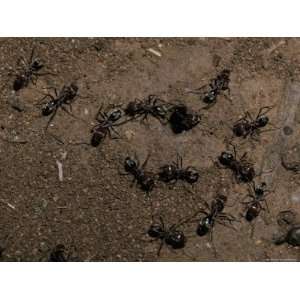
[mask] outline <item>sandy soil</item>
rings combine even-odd
[[[275,246],[271,239],[278,230],[276,216],[282,209],[300,210],[299,175],[285,169],[279,164],[278,153],[294,145],[299,137],[299,107],[288,102],[292,88],[297,101],[297,83],[300,79],[300,39],[276,39],[272,38],[248,39],[233,38],[219,39],[209,38],[169,39],[114,38],[64,39],[40,38],[30,39],[2,38],[0,42],[1,90],[0,117],[1,122],[0,159],[0,244],[4,249],[2,261],[44,261],[48,259],[50,249],[61,242],[69,249],[73,258],[82,261],[247,261],[298,260],[298,249],[285,245]],[[148,125],[131,122],[118,129],[122,139],[114,140],[107,139],[97,148],[72,143],[89,142],[95,114],[101,104],[125,104],[134,99],[156,94],[171,102],[181,100],[196,111],[204,105],[197,95],[184,94],[185,89],[196,88],[206,84],[224,68],[232,70],[230,86],[232,103],[220,96],[217,104],[207,111],[201,111],[203,124],[186,133],[174,135],[168,126],[162,126],[156,119],[150,118]],[[225,139],[231,137],[230,126],[248,110],[255,115],[260,107],[274,105],[274,109],[269,114],[272,123],[281,129],[263,133],[258,143],[234,138],[240,155],[246,150],[258,173],[272,164],[272,173],[263,176],[273,191],[268,198],[270,212],[262,212],[254,223],[254,233],[251,237],[252,226],[243,219],[244,206],[240,203],[247,193],[247,186],[234,183],[230,171],[217,169],[213,162],[226,147]],[[149,242],[146,232],[152,221],[151,205],[156,219],[160,214],[168,225],[192,214],[203,205],[203,199],[210,203],[220,189],[226,194],[232,206],[225,209],[241,221],[234,224],[236,231],[217,224],[214,231],[214,242],[217,252],[216,258],[207,237],[198,237],[195,233],[195,224],[185,224],[182,228],[188,239],[185,249],[175,250],[164,247],[159,258],[156,253],[160,242]],[[177,152],[183,156],[185,165],[193,165],[201,171],[200,181],[192,187],[179,183],[173,189],[159,183],[149,196],[131,184],[131,179],[120,175],[124,158],[136,152],[141,161],[151,152],[147,168],[155,170],[164,163],[174,160]],[[37,104],[48,87],[58,88],[76,81],[82,98],[77,99],[73,106],[73,114],[82,120],[75,119],[62,111],[58,112],[49,131],[63,139],[64,145],[43,132],[49,118],[41,115],[41,109]],[[36,85],[31,85],[14,95],[12,91],[13,76],[7,71],[15,69],[20,56],[28,57],[34,46],[39,57],[54,75],[41,76]],[[282,129],[286,124],[284,111],[289,111],[294,117],[289,119],[291,131]],[[59,181],[57,160],[63,164],[63,182]],[[211,127],[212,134],[207,134],[202,128]],[[25,143],[11,143],[4,140],[22,141]],[[159,52],[160,56],[148,50],[150,48]]]

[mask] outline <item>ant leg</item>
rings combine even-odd
[[[246,111],[245,114],[246,118],[247,116],[253,123],[254,120],[250,112],[248,111]]]
[[[215,245],[213,239],[213,229],[215,228],[211,228],[209,235],[209,243],[210,243],[213,250],[214,256],[216,259],[217,257],[217,253]]]
[[[103,118],[104,118],[102,111],[103,107],[104,104],[102,103],[99,108],[96,114],[95,119],[98,121],[100,121],[99,115],[100,116]]]
[[[64,142],[58,138],[58,137],[51,133],[49,133],[48,128],[50,124],[53,120],[57,112],[57,108],[58,109],[57,107],[52,114],[50,118],[47,123],[45,130],[45,133],[51,136],[57,141],[61,144],[64,144]]]
[[[144,169],[145,168],[150,157],[150,153],[148,153],[148,154],[145,161],[144,162],[141,167],[141,169]]]
[[[274,106],[267,106],[260,108],[260,109],[256,118],[256,119],[263,115],[268,113],[268,112],[274,108]],[[266,110],[264,113],[263,111],[266,109]]]
[[[131,189],[133,187],[136,181],[136,178],[134,177],[130,185]]]
[[[198,210],[192,215],[188,217],[184,218],[181,219],[177,224],[173,224],[170,228],[170,230],[171,230],[175,229],[184,224],[189,222],[193,222],[192,223],[196,221],[198,222],[198,217],[197,219],[193,219],[200,213],[202,213],[206,214],[206,212],[204,210],[200,209]]]
[[[57,75],[57,74],[50,72],[42,72],[44,73],[34,71],[33,74],[33,75],[38,76],[42,76],[53,75]]]
[[[253,238],[255,229],[255,223],[250,222],[252,223],[250,223],[251,229],[250,234],[250,238]]]
[[[159,215],[160,222],[162,226],[162,227],[165,231],[165,227],[166,228],[162,217],[160,216]]]
[[[232,99],[230,98],[229,94],[230,96],[230,92],[228,93],[229,95],[226,94],[227,93],[222,93],[222,94],[227,101],[231,104],[233,104]],[[228,87],[229,92],[230,90]]]
[[[209,86],[207,83],[206,85],[203,85],[202,87],[195,89],[191,89],[193,90],[187,89],[185,93],[185,94],[192,93],[192,94],[196,94],[198,95],[203,93],[203,89]]]
[[[44,104],[44,100],[48,97],[52,100],[54,101],[56,99],[50,94],[45,94],[43,98],[39,100],[39,102],[35,105],[37,106],[42,104],[43,102]]]
[[[266,206],[266,208],[269,214],[270,212],[268,202],[266,198],[264,198],[264,202]]]
[[[161,240],[160,245],[157,252],[157,256],[159,257],[164,243],[164,240]]]
[[[54,118],[57,112],[58,108],[56,107],[54,111],[48,121],[46,126],[45,131],[47,131],[50,124]]]
[[[33,48],[30,55],[29,60],[30,65],[33,61],[33,59],[36,47],[33,47]]]
[[[61,109],[68,114],[74,118],[77,119],[81,120],[79,119],[81,118],[79,118],[74,115],[69,111],[65,108],[67,107],[61,106]]]
[[[118,136],[113,138],[113,139],[117,139],[121,138],[120,134],[116,131],[117,130],[112,127],[108,128],[113,131],[113,132]],[[112,137],[110,131],[109,132],[111,139]]]
[[[226,222],[222,222],[221,220],[216,220],[216,222],[224,226],[225,227],[229,228],[236,231],[238,230],[233,226],[230,224],[231,225],[224,223]]]

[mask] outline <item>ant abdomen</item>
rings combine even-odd
[[[165,239],[166,244],[170,245],[173,249],[180,249],[185,247],[186,239],[183,233],[184,232],[178,231],[174,231],[169,234],[168,235]]]
[[[253,221],[259,214],[260,210],[260,208],[258,204],[253,203],[248,209],[246,213],[245,219],[249,222]]]
[[[102,133],[104,132],[98,131],[97,131],[92,134],[91,143],[92,146],[95,147],[99,146],[99,145],[104,138],[105,136],[106,135]]]
[[[18,75],[14,81],[13,86],[14,91],[17,91],[21,89],[25,86],[25,81],[23,77],[23,76]]]

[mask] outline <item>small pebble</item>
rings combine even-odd
[[[290,127],[289,126],[285,126],[283,129],[284,134],[289,136],[290,135],[294,134],[293,133],[293,129]]]
[[[134,137],[135,133],[131,130],[127,130],[126,132],[125,130],[125,135],[128,140],[130,140]]]

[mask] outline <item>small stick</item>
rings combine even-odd
[[[15,206],[9,203],[4,201],[5,200],[0,199],[0,202],[6,205],[12,209],[14,210],[17,208]]]

